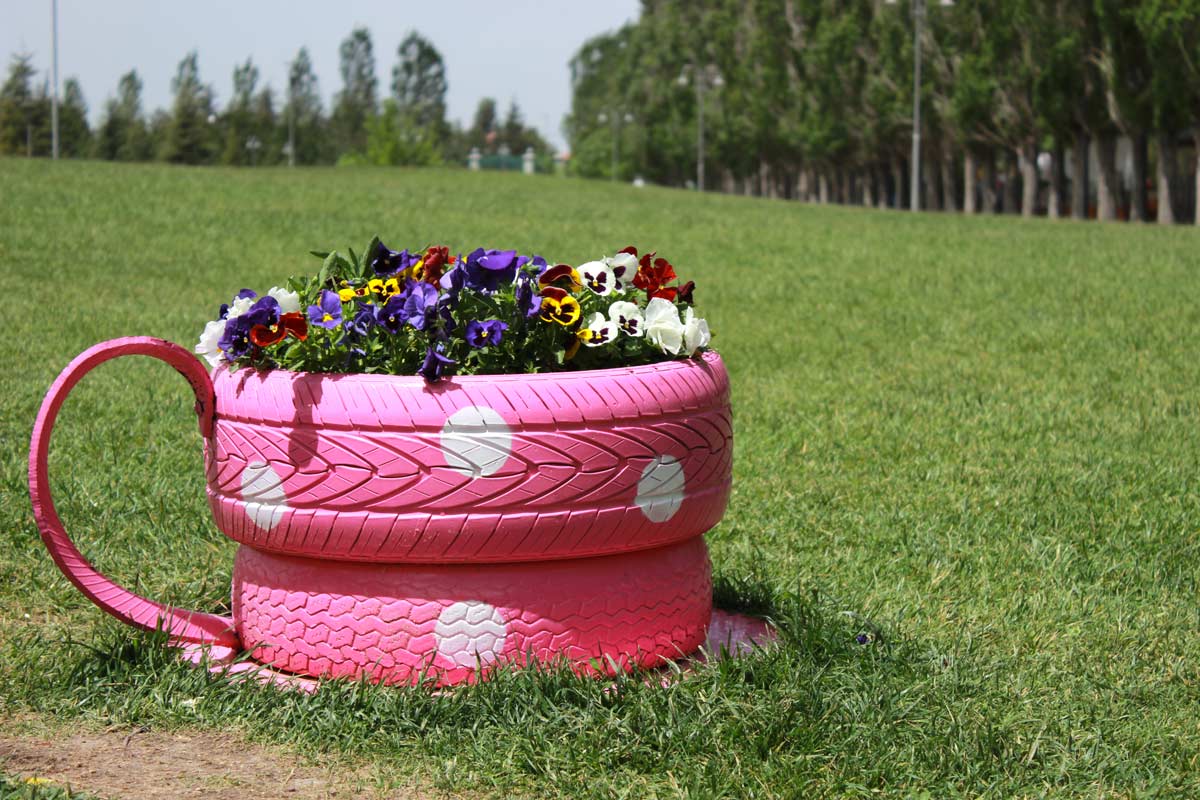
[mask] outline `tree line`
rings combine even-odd
[[[289,65],[287,83],[281,93],[260,81],[259,69],[250,58],[234,68],[229,101],[219,110],[213,87],[201,79],[198,54],[190,51],[179,63],[172,84],[172,107],[147,113],[143,106],[141,77],[135,69],[123,75],[93,130],[88,123],[88,108],[77,78],[65,79],[60,107],[60,153],[67,157],[89,157],[120,161],[164,161],[173,163],[243,165],[362,163],[385,165],[424,165],[465,162],[472,147],[484,153],[521,153],[530,147],[547,160],[551,149],[535,128],[526,125],[515,99],[502,117],[494,98],[481,98],[469,129],[446,119],[447,76],[443,59],[436,47],[418,32],[410,32],[397,48],[390,86],[382,90],[378,83],[373,43],[368,28],[355,28],[339,46],[340,89],[326,112],[308,50],[302,47]],[[0,154],[46,156],[51,154],[51,97],[48,82],[39,78],[30,55],[14,56],[0,94]]]
[[[955,0],[952,5],[914,0],[645,0],[637,22],[588,40],[571,60],[572,108],[565,125],[577,174],[685,185],[697,174],[697,112],[702,102],[707,188],[813,201],[908,207],[915,32],[920,17],[923,66],[919,88],[922,107],[920,205],[929,209],[1149,219],[1172,223],[1188,212],[1199,222],[1197,154],[1200,150],[1200,0]],[[1123,164],[1132,178],[1122,181]]]

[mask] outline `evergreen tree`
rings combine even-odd
[[[367,137],[367,123],[377,112],[377,82],[372,42],[369,31],[365,28],[355,28],[340,46],[340,71],[343,87],[336,97],[331,120],[333,125],[335,142],[338,153],[365,152]]]
[[[317,79],[307,49],[302,47],[289,67],[288,97],[284,110],[285,126],[289,126],[289,131],[285,131],[285,139],[291,142],[295,149],[294,159],[296,164],[317,164],[330,160],[332,147],[328,143]]]
[[[253,121],[252,106],[254,102],[259,72],[249,58],[245,63],[235,66],[233,74],[233,93],[223,115],[224,141],[221,157],[221,163],[235,165],[249,164],[258,160],[258,151],[262,146],[262,140],[258,138]]]
[[[116,98],[108,100],[96,137],[96,156],[110,160],[133,161],[147,160],[152,157],[153,152],[141,105],[142,83],[136,71],[132,70],[121,77]]]
[[[60,154],[65,157],[84,157],[90,154],[92,134],[87,119],[87,106],[78,80],[73,77],[66,80],[64,86],[63,101],[60,106],[59,117]]]
[[[12,58],[8,76],[0,90],[0,153],[35,155],[35,143],[41,138],[38,130],[39,116],[37,106],[38,100],[33,91],[32,82],[35,73],[30,55],[18,54]]]
[[[211,120],[215,120],[211,88],[202,83],[199,73],[197,52],[191,51],[179,64],[176,75],[172,82],[172,89],[175,95],[169,124],[165,132],[162,156],[165,160],[175,163],[198,164],[211,163],[216,152],[217,134]]]
[[[433,136],[436,141],[440,141],[446,136],[445,101],[447,86],[444,63],[440,53],[432,43],[414,31],[409,33],[397,49],[398,60],[393,70],[392,91],[397,103],[397,110],[403,122]]]

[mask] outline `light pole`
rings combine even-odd
[[[694,64],[688,63],[683,68],[677,81],[680,86],[686,86],[689,81],[689,73],[694,81],[697,99],[697,180],[696,191],[703,191],[705,183],[704,132],[704,94],[706,89],[719,88],[724,84],[723,78],[715,64],[709,64],[698,70]]]
[[[912,127],[912,149],[910,163],[910,211],[917,213],[920,209],[919,192],[921,148],[921,125],[920,120],[921,98],[921,45],[926,12],[924,0],[912,0],[913,5],[914,31],[913,104]],[[944,7],[955,5],[953,0],[939,0],[939,4]],[[898,0],[885,0],[890,5],[898,4]]]
[[[52,80],[53,84],[52,103],[52,158],[57,160],[59,156],[59,100],[58,87],[59,83],[58,76],[58,29],[57,0],[52,0],[52,65],[53,73]]]
[[[288,141],[286,147],[289,167],[295,167],[295,103],[297,91],[297,81],[294,70],[290,70],[288,92],[289,90],[288,107]]]

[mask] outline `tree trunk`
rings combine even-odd
[[[1097,197],[1097,219],[1104,221],[1113,221],[1117,219],[1117,183],[1118,179],[1116,167],[1116,135],[1106,131],[1094,139],[1096,158],[1099,166]]]
[[[1140,222],[1145,222],[1148,218],[1147,202],[1148,142],[1148,135],[1144,132],[1140,132],[1131,138],[1132,148],[1133,182],[1131,204],[1131,219]]]
[[[839,185],[838,190],[840,203],[846,205],[852,204],[853,200],[852,194],[853,188],[852,172],[842,167],[839,171]]]
[[[875,189],[874,183],[873,170],[869,168],[862,173],[862,184],[863,188],[862,195],[862,205],[868,207],[872,207],[875,201],[875,197],[874,193]]]
[[[926,152],[922,154],[922,160],[919,178],[924,192],[924,196],[921,202],[924,209],[928,211],[940,210],[940,200],[938,196],[938,182],[936,150],[932,152],[932,148],[927,148]]]
[[[989,147],[984,162],[985,169],[984,178],[984,185],[982,191],[982,206],[985,213],[993,214],[997,212],[997,176],[996,153],[994,149]]]
[[[1194,214],[1194,225],[1200,225],[1200,127],[1193,130],[1193,143],[1195,151],[1194,170],[1194,187],[1195,191]]]
[[[892,207],[898,210],[905,208],[907,195],[904,178],[904,166],[901,158],[894,155],[891,159],[891,170],[893,186],[893,196]],[[1200,146],[1200,133],[1197,133],[1197,138],[1198,146]],[[1200,186],[1200,177],[1198,177],[1198,186]],[[1200,206],[1200,202],[1196,205]]]
[[[736,181],[731,171],[727,168],[721,170],[721,191],[726,194],[734,194],[736,189]]]
[[[810,176],[810,172],[808,168],[802,168],[799,172],[797,189],[798,199],[802,202],[811,202],[810,191],[811,181]]]
[[[1053,161],[1051,167],[1051,174],[1048,205],[1048,216],[1055,219],[1062,218],[1065,199],[1065,152],[1060,140],[1056,137],[1055,144],[1052,154]]]
[[[976,186],[977,178],[976,173],[977,167],[975,153],[968,147],[964,150],[963,186],[964,184],[963,210],[965,214],[972,215],[977,213]]]
[[[1173,133],[1160,131],[1156,136],[1157,154],[1157,222],[1161,224],[1174,224],[1176,217],[1173,200],[1172,189],[1175,181],[1176,167],[1176,152]]]
[[[1014,160],[1014,154],[1011,150],[1005,153],[1004,185],[1001,197],[1002,213],[1007,214],[1014,214],[1018,212],[1019,197],[1018,192],[1018,174]]]
[[[1020,171],[1022,184],[1021,199],[1021,217],[1029,218],[1035,216],[1039,184],[1039,180],[1037,164],[1037,150],[1036,143],[1032,141],[1023,142],[1017,152],[1018,167]]]
[[[940,162],[942,197],[942,203],[941,207],[943,211],[958,211],[957,190],[954,171],[955,163],[954,151],[947,146],[942,148],[942,156]]]
[[[882,209],[888,207],[888,194],[887,177],[886,172],[882,166],[877,166],[872,169],[872,175],[876,186],[875,195],[876,207]]]
[[[830,191],[829,182],[827,171],[823,169],[820,173],[818,179],[818,202],[821,204],[828,204]]]
[[[1074,145],[1072,151],[1072,190],[1071,211],[1073,219],[1088,219],[1089,181],[1089,162],[1090,142],[1087,132],[1083,130],[1078,130],[1075,135]]]

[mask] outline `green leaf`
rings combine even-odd
[[[329,251],[309,250],[310,254],[317,257],[323,260],[329,255]]]

